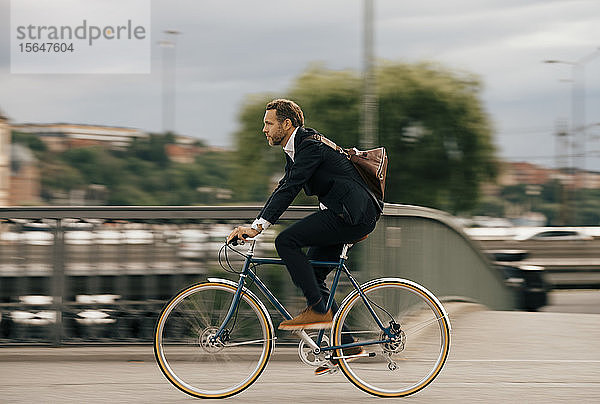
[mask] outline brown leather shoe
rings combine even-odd
[[[339,359],[331,359],[327,364],[317,367],[314,372],[315,375],[322,375],[328,373],[334,373],[338,370],[339,366]],[[353,347],[350,347],[342,349],[343,355],[346,356],[360,355],[366,352],[362,346],[357,346]],[[345,360],[348,362],[359,358],[349,358]]]
[[[317,312],[310,307],[308,307],[298,315],[292,319],[283,321],[280,324],[278,328],[284,330],[321,329],[331,328],[332,327],[333,314],[331,309],[326,313],[321,313]]]

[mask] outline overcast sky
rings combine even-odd
[[[9,45],[10,0],[0,0],[0,110],[14,122],[67,122],[134,127],[153,132],[161,131],[161,48],[155,43],[164,38],[163,30],[174,29],[183,33],[177,38],[176,93],[176,132],[204,139],[211,145],[232,146],[232,133],[237,126],[236,116],[241,103],[248,94],[270,92],[283,97],[295,78],[312,62],[321,62],[330,69],[360,69],[362,65],[362,0],[268,0],[155,0],[151,2],[152,73],[136,75],[19,75],[10,73]],[[375,54],[378,59],[409,62],[436,61],[449,68],[478,74],[484,85],[482,99],[494,125],[494,136],[501,157],[551,166],[555,163],[555,125],[557,120],[571,120],[571,82],[572,66],[565,64],[543,64],[542,60],[555,59],[574,62],[594,52],[600,45],[600,0],[375,0]],[[600,51],[598,57],[585,64],[586,124],[600,123]],[[575,159],[576,164],[600,171],[600,126],[589,129],[585,160]]]

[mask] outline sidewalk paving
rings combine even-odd
[[[412,403],[476,403],[521,402],[525,403],[600,402],[600,351],[597,346],[600,329],[600,314],[591,314],[488,311],[474,305],[464,306],[458,311],[448,304],[453,330],[449,359],[439,377],[429,387],[407,399]],[[154,362],[152,346],[124,346],[47,348],[43,347],[22,347],[0,348],[0,401],[21,404],[36,402],[68,404],[91,403],[190,403],[192,399],[169,384]],[[257,382],[248,389],[227,401],[249,404],[259,404],[286,401],[303,404],[344,402],[350,404],[381,401],[357,389],[340,373],[318,377],[314,376],[313,368],[302,364],[298,358],[296,347],[276,346],[273,359],[282,359],[269,364]]]
[[[5,362],[16,362],[20,361],[35,362],[89,362],[104,361],[123,362],[154,361],[155,359],[152,345],[131,345],[129,346],[106,346],[102,347],[94,346],[62,347],[55,348],[51,347],[0,347],[0,363]],[[292,361],[299,360],[297,345],[287,346],[276,346],[270,360],[276,360]]]

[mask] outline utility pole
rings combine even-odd
[[[555,165],[558,175],[557,179],[558,187],[556,196],[559,203],[559,211],[558,224],[563,226],[570,223],[571,217],[570,195],[571,191],[566,180],[564,180],[565,175],[564,170],[570,170],[567,168],[571,166],[569,161],[570,145],[568,126],[566,122],[562,121],[556,123],[555,156]]]
[[[361,113],[361,139],[360,143],[362,148],[367,149],[375,147],[378,141],[378,136],[377,131],[378,125],[377,118],[378,110],[376,90],[374,63],[374,0],[364,0],[363,65],[363,92]]]
[[[163,32],[167,35],[167,39],[158,42],[162,49],[162,129],[164,133],[171,132],[175,132],[176,91],[176,37],[181,32],[174,30],[167,30]]]
[[[585,65],[600,55],[600,48],[597,48],[595,51],[583,57],[576,61],[550,60],[545,60],[544,63],[555,64],[563,64],[571,66],[572,70],[572,75],[571,79],[572,87],[571,103],[572,107],[571,118],[571,130],[573,141],[574,160],[580,164],[574,164],[572,172],[573,181],[574,181],[572,192],[574,193],[578,187],[585,187],[586,173],[586,149],[587,137],[586,132],[585,99]],[[572,224],[576,224],[576,215],[574,215]]]

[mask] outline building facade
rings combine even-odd
[[[11,132],[8,120],[0,110],[0,206],[9,206],[10,173],[11,169],[10,165],[11,157],[11,152],[10,148],[11,140]]]
[[[581,189],[600,189],[600,172],[562,169],[552,169],[525,162],[506,162],[502,164],[501,173],[499,179],[499,185],[504,186],[521,184],[532,185],[542,185],[553,180],[557,180],[568,188]]]
[[[119,150],[124,149],[137,138],[147,138],[148,134],[138,129],[130,128],[90,125],[58,123],[56,124],[18,124],[12,125],[12,130],[23,133],[34,134],[38,136],[47,146],[49,150],[61,152],[72,148],[94,146],[101,146]]]
[[[41,201],[41,185],[40,170],[38,166],[38,162],[29,148],[19,144],[11,144],[10,182],[8,203],[12,206],[33,205],[39,205]]]

